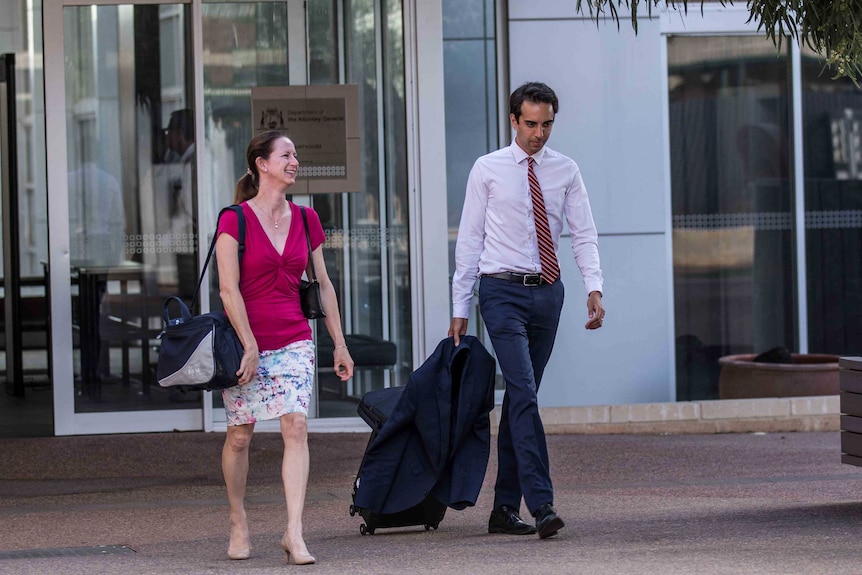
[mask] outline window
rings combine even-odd
[[[778,56],[772,42],[760,36],[740,37],[668,37],[668,66],[675,314],[678,401],[718,398],[719,356],[762,352],[779,345],[797,351],[795,276],[790,141],[790,68],[786,50]]]
[[[809,350],[814,353],[856,355],[862,351],[862,331],[858,328],[862,320],[862,91],[848,79],[834,79],[833,70],[825,69],[821,60],[807,48],[802,50],[802,131],[804,142],[805,227]]]

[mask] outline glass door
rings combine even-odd
[[[162,389],[155,380],[156,339],[161,329],[162,304],[169,295],[188,296],[194,288],[197,257],[197,195],[190,4],[58,6],[52,3],[45,7],[47,92],[54,101],[48,108],[48,130],[59,143],[48,146],[51,237],[49,266],[52,291],[54,370],[57,434],[201,429],[201,393],[184,393]],[[62,54],[63,68],[54,68],[56,54]]]
[[[327,238],[323,250],[328,272],[339,295],[346,340],[356,364],[354,378],[342,383],[331,369],[333,343],[321,325],[317,335],[318,363],[317,416],[334,421],[357,416],[358,401],[368,391],[405,384],[413,368],[413,305],[411,281],[408,161],[405,67],[404,17],[402,0],[347,0],[343,1],[317,0],[309,1],[309,84],[349,83],[358,86],[360,113],[362,188],[359,193],[315,194],[312,202],[321,219]]]
[[[179,5],[89,6],[64,9],[66,72],[67,185],[69,208],[70,277],[75,388],[75,412],[82,413],[174,409],[200,406],[200,393],[184,393],[160,388],[155,380],[153,344],[160,331],[163,300],[174,294],[190,298],[195,285],[195,163],[189,40],[190,8]]]
[[[201,393],[162,389],[154,379],[163,302],[176,294],[190,303],[200,269],[201,249],[209,244],[218,207],[231,203],[237,153],[244,156],[250,114],[238,102],[247,101],[250,86],[261,77],[273,84],[287,83],[288,5],[301,10],[291,21],[302,31],[300,44],[289,48],[305,69],[303,2],[220,3],[180,2],[131,2],[127,4],[83,5],[78,1],[45,5],[47,124],[53,140],[48,143],[50,214],[49,274],[52,297],[52,330],[57,434],[98,433],[203,429],[207,403]],[[212,302],[205,289],[200,308],[207,310]],[[213,77],[205,89],[201,69]],[[205,48],[196,38],[210,42]]]
[[[205,1],[202,7],[203,79],[204,117],[206,140],[200,186],[209,191],[207,213],[200,218],[214,218],[219,208],[231,201],[237,178],[246,170],[245,146],[250,138],[251,87],[353,83],[359,91],[361,147],[362,189],[356,193],[327,193],[291,197],[294,202],[313,206],[321,218],[327,238],[323,246],[327,269],[338,295],[344,329],[356,366],[354,377],[345,384],[332,371],[333,344],[321,322],[316,322],[317,384],[309,414],[319,426],[338,426],[340,420],[357,419],[357,405],[364,392],[406,382],[413,365],[410,245],[405,70],[402,0],[325,0],[229,3]],[[212,427],[219,430],[226,424],[218,393],[213,395]],[[219,307],[217,288],[213,283],[210,295],[212,307]],[[259,423],[260,429],[277,428],[276,421]],[[210,234],[215,222],[202,229],[202,234]]]
[[[0,266],[2,270],[0,310],[0,375],[3,381],[0,397],[0,438],[53,435],[53,392],[49,373],[48,316],[45,264],[47,260],[47,221],[44,143],[44,103],[42,50],[41,1],[0,0],[0,13],[4,14],[3,30],[0,34],[0,196],[2,200],[2,248],[0,252]]]
[[[203,80],[203,113],[206,138],[200,175],[203,189],[209,191],[201,200],[201,242],[208,245],[216,226],[216,218],[221,208],[232,203],[237,179],[247,169],[246,147],[253,134],[251,119],[251,89],[255,87],[302,85],[306,83],[306,20],[304,2],[297,0],[234,2],[216,2],[205,0],[201,8],[201,33],[204,57],[202,62]],[[207,423],[219,428],[227,425],[220,393],[213,393]],[[209,305],[213,309],[222,309],[214,269],[210,275]],[[257,429],[277,430],[277,420],[260,422]],[[293,202],[309,205],[308,196],[292,196]]]
[[[356,419],[356,403],[364,391],[405,382],[413,364],[407,136],[408,131],[402,3],[398,0],[147,1],[98,0],[94,6],[68,0],[44,6],[47,143],[50,240],[47,261],[51,299],[52,374],[57,435],[221,428],[225,422],[219,394],[186,394],[161,389],[153,377],[163,301],[172,294],[190,298],[220,208],[232,202],[235,183],[245,168],[245,148],[251,136],[251,88],[267,86],[350,83],[359,85],[363,191],[291,197],[294,202],[313,206],[321,214],[328,237],[323,250],[342,305],[344,323],[360,373],[346,385],[332,380],[323,360],[333,354],[318,326],[319,375],[312,416]],[[201,310],[221,308],[213,273],[201,296]]]

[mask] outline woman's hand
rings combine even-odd
[[[237,372],[239,379],[238,383],[241,385],[247,384],[257,377],[257,370],[259,362],[259,355],[257,349],[244,350],[239,369]]]
[[[354,369],[354,362],[347,347],[342,345],[337,347],[334,351],[334,364],[335,372],[342,381],[346,381],[352,377]]]

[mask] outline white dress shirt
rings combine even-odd
[[[453,317],[467,318],[475,281],[479,276],[502,272],[539,273],[541,268],[531,196],[528,179],[527,153],[513,141],[511,145],[481,157],[474,164],[469,176],[455,251],[456,268],[452,285]],[[603,281],[597,245],[597,234],[586,190],[577,164],[571,159],[545,146],[533,156],[535,162],[534,169],[542,190],[555,251],[558,253],[564,218],[568,224],[574,256],[583,278],[587,293],[602,290]]]

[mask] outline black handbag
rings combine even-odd
[[[157,366],[157,379],[161,387],[179,386],[187,390],[218,390],[237,385],[240,362],[244,351],[237,335],[224,313],[220,311],[192,316],[190,309],[179,296],[166,299],[163,308],[164,329],[158,337],[160,341]],[[238,254],[241,263],[245,247],[245,221],[241,206],[233,205],[220,210],[219,217],[228,209],[237,213],[239,243]],[[214,236],[192,300],[191,309],[195,307],[205,272],[213,253],[217,236]],[[171,316],[170,307],[174,303],[179,309],[179,316]]]
[[[300,206],[304,226],[308,249],[308,266],[306,274],[310,281],[301,280],[299,290],[301,308],[304,316],[309,319],[317,319],[326,317],[322,304],[320,292],[320,285],[316,277],[313,261],[312,251],[308,227],[306,214],[304,206]]]

